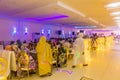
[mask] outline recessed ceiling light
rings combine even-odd
[[[119,18],[120,20],[120,17],[114,17],[114,19],[118,20]]]
[[[107,8],[116,8],[120,7],[120,2],[114,2],[112,3],[111,3],[105,6]]]
[[[115,20],[115,22],[120,22],[120,20]]]
[[[119,26],[120,26],[120,23],[115,23]]]
[[[120,26],[120,24],[116,24],[119,26]]]
[[[120,25],[120,23],[115,23],[118,25]]]
[[[115,16],[120,15],[120,11],[115,12],[111,13],[112,16]]]
[[[120,24],[117,25],[120,27]]]

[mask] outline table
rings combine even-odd
[[[8,66],[7,77],[9,75],[11,70],[13,71],[17,71],[16,59],[15,54],[13,51],[1,50],[0,51],[0,57],[1,57],[5,58],[8,62]]]

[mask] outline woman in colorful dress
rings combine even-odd
[[[58,67],[66,67],[67,57],[66,49],[65,48],[62,43],[61,43],[59,47],[58,48],[58,60],[57,58]]]
[[[28,55],[25,51],[21,51],[21,52],[18,57],[17,60],[17,67],[18,65],[17,76],[19,77],[23,77],[24,76],[22,72],[21,68],[29,68],[29,65],[30,59]]]

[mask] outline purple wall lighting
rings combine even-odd
[[[75,26],[76,29],[89,29],[96,28],[96,26]]]
[[[26,26],[25,31],[25,35],[29,34],[28,33],[28,28]]]
[[[13,30],[12,35],[14,36],[17,32],[16,27],[14,27]]]
[[[63,36],[65,34],[63,29],[62,32]]]
[[[13,33],[16,33],[16,27],[13,28]]]
[[[42,33],[43,36],[44,32],[44,30],[43,28],[41,33]]]
[[[26,18],[26,20],[27,20],[40,21],[42,21],[53,20],[57,19],[68,18],[70,16],[64,15],[57,15],[55,16],[48,17],[40,18]]]
[[[69,31],[69,35],[71,35],[71,31]]]
[[[49,39],[50,38],[51,30],[47,30],[47,39]]]
[[[50,32],[52,31],[48,30],[48,34],[52,33]]]
[[[70,30],[69,32],[69,37],[71,37],[72,36],[72,32]]]

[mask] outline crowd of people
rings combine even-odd
[[[37,72],[39,76],[47,75],[51,75],[52,73],[52,66],[54,63],[54,61],[56,65],[55,66],[60,68],[65,67],[67,66],[67,62],[69,57],[69,54],[72,53],[74,54],[73,65],[72,67],[75,68],[77,64],[78,58],[79,58],[78,55],[84,55],[84,39],[91,39],[90,45],[92,50],[93,48],[95,51],[97,47],[96,47],[98,43],[97,42],[97,38],[102,36],[98,36],[97,34],[92,34],[92,36],[86,35],[85,35],[82,33],[78,33],[78,36],[75,38],[50,38],[48,41],[45,36],[42,36],[39,41],[35,39],[34,41],[31,40],[30,42],[24,41],[23,42],[19,40],[15,41],[11,41],[9,44],[5,45],[4,42],[0,42],[0,45],[3,45],[3,47],[5,50],[14,51],[16,58],[16,63],[18,68],[17,69],[17,73],[16,71],[17,76],[22,77],[24,76],[22,71],[21,68],[24,67],[29,67],[31,72],[37,73],[35,72]],[[88,66],[88,64],[84,62],[83,61],[83,66]]]
[[[36,39],[33,41],[27,42],[26,40],[22,42],[22,41],[19,40],[15,41],[10,41],[10,42],[6,44],[5,45],[3,41],[0,42],[0,45],[3,45],[3,49],[11,51],[14,51],[16,59],[17,68],[17,72],[16,73],[18,77],[23,77],[24,75],[21,69],[23,67],[29,67],[31,72],[36,72],[38,71],[39,76],[45,75],[47,71],[48,72],[50,73],[48,73],[50,76],[51,72],[51,67],[53,63],[52,61],[54,61],[56,65],[56,67],[62,67],[66,66],[67,60],[67,52],[68,54],[71,46],[72,46],[71,43],[73,42],[72,39],[65,39],[55,38],[51,38],[51,39],[47,41],[45,36],[42,36],[38,42]],[[44,64],[46,63],[50,63],[50,65]],[[43,70],[46,69],[45,71]]]

